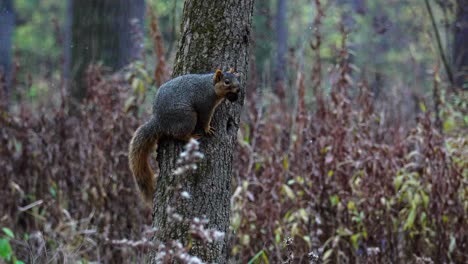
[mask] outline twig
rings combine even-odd
[[[43,203],[43,200],[40,200],[36,201],[24,207],[20,207],[19,205],[18,209],[19,211],[23,212],[28,210],[34,207]]]
[[[444,65],[445,70],[447,74],[451,87],[452,90],[455,91],[454,86],[454,81],[452,72],[447,60],[442,46],[441,39],[434,17],[432,9],[428,1],[429,0],[425,0],[425,4],[430,17],[431,21],[436,37],[436,39],[440,55]]]

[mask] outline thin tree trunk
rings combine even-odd
[[[131,21],[136,18],[140,21],[140,30],[142,30],[142,23],[145,9],[144,0],[102,0],[98,1],[90,0],[71,0],[70,9],[73,16],[70,25],[71,34],[66,34],[71,37],[71,41],[66,41],[70,46],[71,50],[70,55],[70,73],[72,82],[71,87],[71,95],[75,101],[81,101],[86,94],[86,86],[85,75],[87,67],[91,64],[100,63],[112,70],[116,70],[125,65],[138,56],[139,52],[139,45],[134,45],[132,38],[132,29]]]
[[[272,54],[272,47],[274,43],[274,36],[272,28],[271,1],[269,0],[262,1],[255,1],[254,15],[255,19],[252,20],[253,26],[253,40],[255,48],[251,51],[254,51],[256,68],[257,70],[256,74],[260,75],[262,73],[267,72],[268,76],[271,76],[272,70],[272,64],[271,60]],[[271,81],[267,84],[270,85]]]
[[[364,15],[367,11],[367,5],[366,0],[351,0],[350,2],[355,12],[356,12],[361,15]]]
[[[189,226],[173,222],[167,215],[168,206],[174,208],[177,213],[188,219],[205,216],[209,219],[208,227],[227,233],[229,227],[231,186],[233,151],[236,143],[241,111],[244,101],[246,77],[248,72],[249,48],[253,4],[253,0],[214,0],[210,1],[200,0],[187,0],[184,6],[182,26],[182,32],[173,73],[174,77],[188,73],[205,73],[219,68],[226,69],[233,66],[241,75],[241,95],[237,102],[233,103],[225,101],[217,109],[211,124],[216,130],[215,136],[200,138],[200,150],[205,156],[196,172],[183,176],[174,176],[173,172],[176,167],[175,163],[184,143],[171,140],[160,140],[158,148],[158,160],[160,171],[157,181],[154,202],[154,220],[153,224],[159,231],[156,239],[166,243],[172,240],[178,240],[186,245]],[[194,243],[190,253],[209,263],[227,263],[228,254],[227,235],[221,240],[204,246]],[[178,193],[176,186],[181,186],[183,190],[190,193],[191,198],[174,200]],[[152,262],[157,263],[153,257]]]
[[[468,82],[468,0],[457,0],[457,9],[455,25],[453,54],[455,75],[455,83],[458,87],[462,87],[465,85],[464,89],[468,89],[466,86]]]
[[[9,104],[11,89],[12,67],[11,55],[12,53],[12,38],[15,22],[15,17],[13,5],[13,0],[0,0],[0,90],[1,88],[0,95],[4,98],[0,98],[0,100],[3,100],[3,104],[7,107]]]
[[[281,100],[285,100],[285,89],[286,67],[287,45],[288,33],[286,21],[287,17],[287,0],[277,0],[277,11],[275,19],[276,31],[276,35],[277,53],[275,69],[274,73],[275,81],[275,93]]]

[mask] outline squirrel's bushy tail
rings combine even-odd
[[[157,128],[153,125],[156,124],[153,119],[138,128],[134,134],[129,147],[129,165],[138,186],[146,202],[151,203],[155,189],[155,175],[149,164],[148,159],[158,139],[158,135]]]

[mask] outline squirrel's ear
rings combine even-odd
[[[228,72],[234,75],[238,78],[240,77],[240,73],[239,73],[232,67],[231,67]]]
[[[221,70],[217,69],[214,75],[213,79],[213,83],[215,84],[219,82],[223,79],[223,74]]]

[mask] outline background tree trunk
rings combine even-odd
[[[240,79],[242,88],[239,100],[234,103],[224,102],[217,108],[211,125],[217,130],[214,137],[203,137],[200,141],[200,149],[206,157],[199,163],[199,169],[189,175],[174,177],[175,162],[184,143],[171,140],[160,140],[158,148],[158,160],[160,171],[157,181],[156,191],[154,201],[154,225],[159,231],[156,238],[164,242],[172,240],[178,240],[185,243],[188,237],[188,225],[175,224],[168,216],[166,209],[169,205],[187,219],[205,216],[210,220],[208,227],[227,233],[229,228],[231,184],[233,151],[236,143],[241,111],[244,99],[246,78],[248,69],[248,58],[253,4],[253,0],[214,0],[210,1],[200,0],[186,0],[184,7],[181,37],[175,63],[173,77],[188,73],[205,73],[220,68],[234,67],[241,75]],[[202,247],[195,243],[191,250],[191,254],[199,257],[207,262],[226,263],[228,255],[227,235],[224,239]],[[174,188],[179,185],[191,195],[191,199],[178,199]]]
[[[457,0],[457,9],[455,25],[453,54],[455,75],[455,83],[458,87],[462,87],[466,83],[468,82],[468,17],[468,0]],[[468,87],[463,87],[466,89],[468,88]]]
[[[140,51],[140,44],[132,42],[133,29],[142,30],[142,22],[144,17],[145,7],[144,0],[102,0],[98,1],[90,0],[70,0],[71,4],[70,9],[72,13],[71,28],[71,42],[69,42],[71,49],[70,59],[71,89],[71,95],[76,101],[80,101],[86,95],[86,88],[85,73],[89,64],[100,62],[112,70],[116,70],[129,63],[133,59],[137,57]],[[135,18],[139,20],[139,26],[131,26],[131,21]]]
[[[356,12],[361,15],[364,15],[367,11],[367,5],[366,0],[351,0],[350,2],[355,12]]]
[[[255,4],[253,20],[253,36],[252,36],[254,44],[253,52],[255,56],[255,62],[257,71],[256,74],[260,75],[265,71],[270,78],[272,71],[272,64],[271,60],[272,50],[272,46],[274,41],[273,36],[272,23],[271,4],[271,0],[265,0],[263,1],[256,1]]]
[[[0,81],[0,89],[4,88],[0,93],[3,98],[0,99],[4,101],[5,106],[8,106],[10,94],[12,73],[12,63],[11,59],[12,49],[12,38],[15,22],[15,17],[13,5],[13,0],[0,0],[0,77],[4,79]]]
[[[285,100],[285,79],[287,75],[286,72],[286,63],[287,49],[288,31],[286,22],[287,16],[287,0],[277,0],[277,7],[275,21],[276,51],[276,62],[274,74],[275,84],[275,93],[282,101]]]

